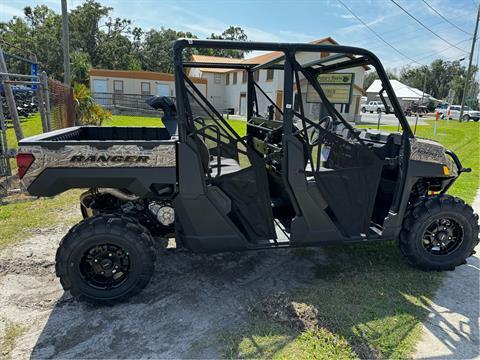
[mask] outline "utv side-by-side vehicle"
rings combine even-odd
[[[65,235],[56,254],[56,272],[64,288],[74,296],[105,303],[126,299],[146,286],[153,273],[156,255],[166,244],[165,239],[174,238],[177,247],[201,253],[311,246],[396,239],[408,263],[425,270],[448,270],[464,263],[478,242],[478,217],[464,200],[445,194],[462,172],[469,172],[454,153],[436,142],[414,137],[382,66],[376,55],[364,49],[338,45],[241,42],[184,39],[174,42],[175,98],[155,97],[148,100],[152,107],[163,110],[164,127],[105,127],[81,126],[47,133],[22,140],[17,157],[19,175],[29,193],[36,196],[51,196],[73,188],[90,189],[81,195],[80,204],[84,219]],[[356,128],[343,117],[353,114],[355,103],[340,106],[336,99],[356,89],[350,80],[373,65],[383,85],[379,95],[386,109],[392,109],[402,128],[392,133]],[[224,118],[212,94],[201,92],[189,77],[194,68],[215,69],[218,73],[239,72],[246,91],[238,99],[241,111],[245,111],[246,122],[233,122]],[[184,50],[205,48],[271,51],[268,61],[247,60],[199,63],[184,60]],[[267,73],[284,88],[274,94],[272,82],[262,82],[270,88],[259,86]],[[351,83],[332,90],[332,84],[339,80]]]

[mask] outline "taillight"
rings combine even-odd
[[[35,159],[36,158],[32,155],[34,154],[26,153],[18,153],[16,156],[16,160],[18,168],[18,175],[20,179],[22,179]]]

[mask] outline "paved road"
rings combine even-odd
[[[427,320],[423,326],[423,337],[417,346],[417,351],[414,358],[419,359],[478,359],[480,355],[480,343],[479,339],[480,317],[480,246],[477,246],[475,255],[468,259],[468,263],[447,274],[431,305],[428,306],[430,313]],[[476,212],[480,214],[480,192],[479,190],[473,205]]]
[[[384,114],[382,113],[380,121],[381,125],[392,125],[394,126],[398,125],[398,121],[394,114]],[[361,122],[367,124],[372,124],[376,125],[378,122],[378,114],[374,113],[374,114],[367,113],[361,115]],[[413,127],[416,121],[416,117],[411,116],[407,118],[409,124]],[[418,125],[427,125],[424,121],[424,117],[419,117],[418,121]]]

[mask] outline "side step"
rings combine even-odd
[[[290,243],[290,235],[286,230],[282,223],[278,220],[274,219],[276,235],[277,235],[277,239],[272,241],[276,242],[278,246],[288,246]]]
[[[276,219],[274,219],[276,235],[277,239],[262,240],[255,244],[253,248],[258,249],[275,248],[282,247],[288,247],[290,244],[290,234],[286,231],[285,227],[281,223],[281,222]]]

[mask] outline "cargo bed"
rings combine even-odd
[[[82,126],[63,129],[23,139],[19,143],[19,155],[24,164],[22,180],[29,193],[38,196],[51,196],[72,188],[110,187],[127,189],[140,196],[144,196],[167,184],[176,184],[176,138],[171,138],[166,128],[156,127],[110,127]]]

